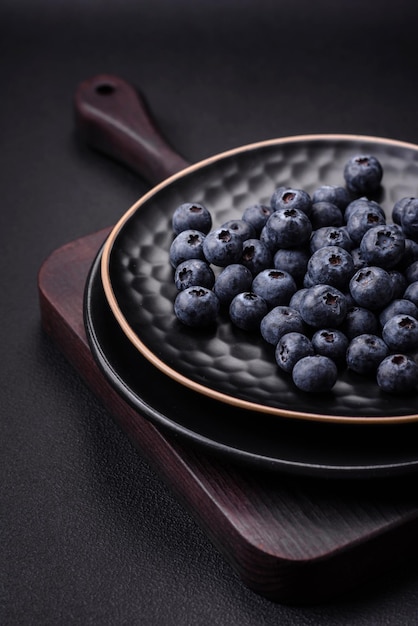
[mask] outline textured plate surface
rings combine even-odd
[[[352,425],[288,419],[268,414],[259,414],[254,419],[254,413],[232,405],[226,405],[196,392],[168,377],[149,362],[126,337],[111,311],[104,294],[100,274],[100,253],[92,267],[85,291],[85,326],[91,349],[99,368],[121,396],[143,416],[182,442],[221,458],[258,469],[321,478],[354,479],[377,478],[410,474],[418,470],[418,451],[417,447],[418,423],[362,426],[360,437],[358,426]]]
[[[173,236],[171,222],[173,212],[180,203],[188,201],[203,202],[211,212],[215,228],[229,219],[239,218],[248,205],[259,202],[268,203],[274,189],[281,184],[301,188],[311,193],[322,184],[343,185],[343,166],[350,157],[358,153],[374,154],[382,163],[384,170],[382,195],[378,199],[389,217],[394,202],[403,196],[418,196],[418,147],[400,142],[368,137],[326,135],[296,137],[264,142],[228,152],[191,167],[158,186],[134,205],[116,225],[104,248],[102,263],[102,278],[107,300],[124,333],[137,349],[166,375],[202,394],[243,408],[275,415],[324,421],[374,422],[418,420],[416,396],[392,397],[382,393],[374,382],[346,372],[341,375],[332,393],[321,395],[304,394],[297,390],[288,376],[280,372],[274,360],[274,349],[257,334],[249,334],[234,327],[226,317],[222,317],[214,330],[202,332],[186,328],[177,321],[173,312],[173,304],[176,293],[168,254]]]

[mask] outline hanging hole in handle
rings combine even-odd
[[[113,94],[115,90],[115,86],[109,83],[103,83],[95,87],[95,91],[100,95],[108,96],[109,95]]]

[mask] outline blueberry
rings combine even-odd
[[[405,315],[409,315],[417,319],[418,319],[418,307],[414,303],[407,299],[402,299],[398,299],[392,300],[390,304],[380,313],[379,318],[380,323],[382,327],[385,325],[388,320],[396,315],[402,314]]]
[[[405,275],[401,272],[393,269],[388,271],[392,286],[392,299],[400,299],[403,295],[408,284]]]
[[[347,366],[349,369],[359,374],[366,375],[374,374],[382,360],[388,355],[388,347],[384,340],[377,335],[371,334],[362,334],[352,339],[348,347],[346,356]]]
[[[350,292],[354,300],[359,306],[373,310],[378,310],[383,308],[389,303],[392,298],[392,286],[390,277],[388,273],[385,269],[375,266],[366,266],[355,273],[351,279],[349,285]]]
[[[273,269],[266,269],[259,273],[253,280],[251,290],[265,300],[270,308],[282,305],[287,305],[290,299],[297,289],[296,284],[292,276],[287,272],[283,270]]]
[[[368,265],[377,265],[386,269],[394,268],[401,261],[405,247],[405,236],[397,225],[387,225],[385,226],[376,226],[369,229],[364,235],[360,243],[360,248],[361,254]]]
[[[255,238],[244,241],[241,254],[240,263],[249,269],[254,276],[263,270],[271,267],[272,263],[272,255],[268,246],[260,240]]]
[[[393,206],[391,214],[392,220],[395,224],[401,225],[401,220],[404,207],[407,205],[412,198],[410,197],[404,197],[395,202]]]
[[[382,330],[382,337],[385,342],[391,351],[404,352],[409,354],[418,348],[418,323],[417,319],[407,314],[397,314],[386,322]]]
[[[418,238],[418,198],[410,198],[403,207],[401,215],[401,224],[403,231],[407,237],[412,239],[417,242]]]
[[[369,229],[378,226],[386,225],[386,219],[379,209],[373,207],[369,208],[363,207],[358,207],[356,210],[352,211],[347,221],[346,225],[348,233],[355,246],[359,246],[364,235]]]
[[[239,294],[232,299],[229,309],[230,318],[234,325],[244,330],[251,331],[259,329],[261,321],[268,311],[268,307],[267,304],[262,297],[252,292],[248,291]]]
[[[317,202],[312,205],[310,216],[310,218],[313,230],[328,226],[339,227],[343,225],[343,214],[340,208],[335,204],[328,202]]]
[[[359,247],[358,247],[351,250],[351,255],[353,260],[354,266],[355,271],[359,271],[358,270],[363,268],[367,265],[366,262],[363,257],[361,251]]]
[[[280,209],[297,209],[309,216],[311,212],[312,200],[309,194],[304,190],[285,187],[279,187],[274,192],[271,198],[271,206],[275,212]]]
[[[332,327],[337,327],[343,322],[346,315],[347,309],[346,299],[342,292],[333,286],[320,284],[307,289],[301,300],[300,307],[300,312],[302,317],[307,324],[315,328]]]
[[[230,264],[223,269],[216,278],[213,289],[219,300],[222,305],[229,305],[233,298],[240,293],[246,291],[250,290],[251,285],[253,278],[252,274],[248,268],[240,264]]]
[[[399,269],[404,269],[410,265],[414,262],[418,260],[418,243],[411,239],[405,237],[405,248],[403,256],[399,264]]]
[[[188,203],[190,202],[182,204],[175,209],[172,219],[172,227],[175,234],[178,234],[183,231],[188,230],[197,230],[206,234],[209,232],[212,226],[212,218],[208,209],[203,205],[199,203]]]
[[[199,286],[194,286],[180,291],[177,296],[174,303],[174,312],[180,322],[187,326],[196,328],[201,327],[206,327],[215,324],[220,306],[217,296],[209,289]]]
[[[305,213],[298,209],[292,208],[278,208],[270,217],[261,232],[260,238],[274,253],[280,248],[289,248],[302,246],[309,240],[312,230],[312,225],[309,219]]]
[[[348,309],[356,306],[356,303],[351,295],[350,291],[348,290],[343,290],[343,294],[345,298],[347,307],[347,312],[348,310]]]
[[[404,269],[404,273],[408,283],[412,283],[418,281],[418,260],[413,262]]]
[[[263,318],[260,325],[260,331],[262,336],[265,341],[276,346],[280,338],[285,334],[291,332],[296,332],[303,333],[305,329],[305,326],[302,318],[299,312],[295,309],[289,306],[277,306],[270,310]]]
[[[325,226],[313,231],[310,240],[310,251],[313,253],[320,248],[328,246],[338,246],[347,250],[348,251],[352,251],[353,243],[345,226],[336,227],[330,226]]]
[[[345,165],[343,173],[347,189],[352,193],[358,195],[367,195],[375,192],[379,189],[383,174],[383,169],[378,159],[372,155],[362,154],[351,157]]]
[[[326,392],[331,390],[337,380],[338,373],[336,364],[328,357],[320,355],[307,356],[299,360],[293,368],[292,375],[294,384],[301,390],[310,393]]]
[[[383,391],[396,394],[405,393],[415,391],[418,383],[418,366],[412,358],[406,355],[397,353],[386,357],[381,363],[378,368],[376,377],[378,385]]]
[[[242,252],[242,241],[239,235],[227,228],[220,228],[211,231],[207,234],[203,242],[203,250],[206,260],[216,266],[224,267],[229,264],[239,262]]]
[[[337,206],[343,212],[350,201],[350,197],[345,187],[338,186],[324,185],[316,189],[315,190],[312,195],[312,203],[321,202],[329,202]]]
[[[375,201],[368,198],[364,196],[356,199],[349,203],[346,208],[344,212],[344,220],[346,224],[350,217],[357,209],[361,209],[364,211],[375,211],[379,212],[384,219],[386,219],[385,213],[381,205]]]
[[[418,308],[418,281],[417,281],[410,283],[407,287],[403,295],[403,298],[412,301]]]
[[[257,235],[259,235],[262,229],[266,223],[268,219],[273,212],[273,208],[269,206],[262,204],[256,204],[248,207],[243,211],[242,219],[252,225]]]
[[[307,270],[303,278],[302,285],[303,283],[303,288],[309,288],[317,284],[311,277]]]
[[[191,229],[180,232],[171,243],[169,254],[170,262],[173,267],[177,267],[182,262],[189,259],[194,258],[205,260],[205,254],[204,256],[203,246],[206,236],[203,232]]]
[[[316,331],[312,337],[312,344],[316,353],[330,358],[337,364],[345,363],[346,357],[346,353],[349,343],[349,341],[345,334],[340,330],[336,329],[322,329],[317,331]]]
[[[301,303],[307,290],[307,288],[302,288],[295,292],[295,293],[292,297],[289,303],[289,306],[299,311]]]
[[[354,273],[354,263],[351,254],[346,250],[337,246],[330,246],[321,248],[313,253],[308,263],[307,271],[314,284],[322,283],[334,286],[341,289],[346,287]]]
[[[297,283],[301,282],[307,270],[307,266],[310,256],[307,248],[303,247],[304,248],[293,248],[287,249],[281,248],[274,254],[273,263],[275,268],[287,271],[291,274]]]
[[[248,239],[256,237],[256,232],[253,226],[248,222],[242,219],[234,219],[226,222],[221,225],[221,228],[230,230],[235,233],[239,236],[242,242]]]
[[[309,338],[300,332],[289,332],[282,336],[278,342],[275,351],[275,358],[278,366],[287,373],[291,373],[296,363],[306,356],[314,356],[314,349]]]
[[[201,286],[210,289],[213,287],[215,280],[214,272],[207,262],[200,259],[189,259],[179,264],[176,268],[174,278],[175,285],[178,290],[182,290],[194,286]]]
[[[287,186],[279,186],[275,188],[273,193],[270,199],[270,206],[273,212],[276,210],[276,204],[281,194],[287,191],[292,190]]]
[[[345,335],[350,339],[362,334],[377,334],[379,331],[379,326],[378,319],[375,313],[367,308],[356,306],[352,306],[347,309],[347,314],[341,328]]]

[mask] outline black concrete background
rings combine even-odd
[[[277,605],[250,592],[242,583],[162,482],[140,456],[41,330],[37,291],[37,270],[48,254],[61,245],[112,223],[148,188],[145,181],[82,145],[73,134],[72,95],[79,81],[102,72],[118,74],[144,92],[163,134],[190,162],[239,145],[276,136],[322,132],[361,133],[418,142],[416,2],[412,0],[376,3],[293,0],[142,0],[138,2],[123,0],[3,0],[0,9],[0,167],[1,377],[0,424],[0,622],[5,625],[56,624],[233,625],[307,624],[413,625],[418,619],[418,571],[392,574],[366,588],[327,605],[299,608]]]

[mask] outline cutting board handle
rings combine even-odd
[[[153,185],[190,165],[171,148],[156,127],[140,94],[129,84],[120,78],[112,75],[102,74],[79,83],[74,98],[75,117],[77,129],[89,145],[129,167]]]

